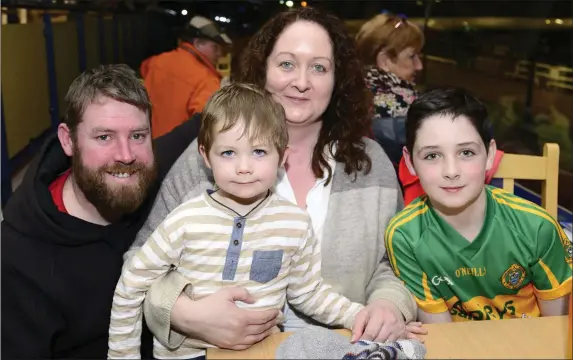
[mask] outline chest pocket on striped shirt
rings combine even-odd
[[[262,283],[268,282],[276,278],[281,268],[283,255],[283,250],[274,250],[270,251],[254,251],[250,274],[250,280]]]

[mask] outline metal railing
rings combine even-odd
[[[544,63],[535,63],[535,69],[534,80],[536,85],[539,86],[550,88],[566,90],[573,90],[573,69],[563,66],[546,64]],[[530,61],[522,60],[516,63],[513,71],[505,71],[503,75],[513,78],[523,80],[527,80],[529,71]],[[426,55],[428,60],[456,66],[458,62],[456,60],[430,55]]]
[[[573,90],[573,69],[562,66],[557,66],[541,63],[535,63],[535,69],[534,80],[536,85],[541,86],[545,85],[545,87],[550,88]],[[516,63],[514,70],[509,72],[505,72],[505,75],[514,78],[526,80],[528,77],[530,62],[523,60]]]

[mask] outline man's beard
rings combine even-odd
[[[75,147],[72,158],[72,173],[75,181],[87,200],[93,205],[102,217],[108,221],[113,222],[120,219],[124,216],[134,212],[143,204],[150,190],[157,178],[157,166],[155,161],[150,165],[146,165],[140,162],[136,162],[129,164],[125,164],[117,162],[115,164],[103,166],[95,170],[89,169],[83,165],[81,154],[79,149]],[[105,179],[107,173],[123,173],[134,174],[131,176],[138,176],[138,180],[136,184],[126,185],[119,183],[114,186],[107,183]]]

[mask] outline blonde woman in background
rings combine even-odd
[[[389,14],[381,14],[374,17],[363,25],[357,35],[358,53],[364,67],[366,83],[373,95],[373,108],[374,112],[373,129],[375,137],[396,167],[402,155],[402,149],[405,143],[405,116],[410,105],[416,97],[415,82],[416,74],[423,68],[419,55],[424,44],[424,36],[420,28],[414,24],[407,21],[405,16]]]

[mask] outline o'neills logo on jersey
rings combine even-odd
[[[524,280],[526,275],[526,271],[521,265],[517,264],[513,264],[505,271],[501,278],[501,282],[506,288],[514,290],[520,287]]]
[[[463,267],[456,269],[455,272],[456,277],[462,277],[466,276],[481,277],[485,276],[487,272],[486,267]]]

